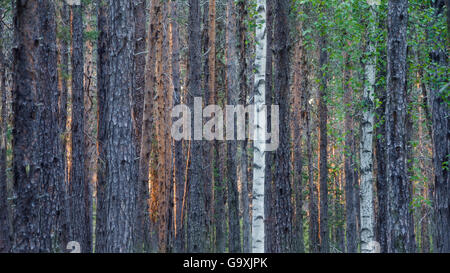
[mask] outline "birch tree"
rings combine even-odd
[[[266,32],[266,0],[257,0],[257,14],[256,43],[256,53],[255,65],[256,71],[255,75],[254,96],[255,111],[254,120],[254,144],[253,175],[253,190],[252,223],[252,253],[264,253],[265,240],[264,227],[265,216],[264,213],[264,196],[265,174],[265,148],[266,144],[265,140],[266,118],[265,104],[266,92],[265,88],[266,68],[267,39]]]
[[[360,204],[361,230],[361,252],[366,253],[371,253],[375,251],[374,247],[371,243],[374,239],[374,215],[373,192],[373,152],[372,148],[373,140],[374,116],[374,93],[376,70],[376,48],[374,35],[376,30],[376,4],[370,3],[370,12],[368,18],[368,58],[365,65],[365,81],[363,98],[364,108],[362,119],[362,133],[360,145],[361,171],[361,187],[360,196],[361,200]]]

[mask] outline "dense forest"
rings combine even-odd
[[[450,253],[450,90],[449,86],[450,18],[450,0],[0,0],[0,144],[0,252],[167,253]],[[181,122],[182,131],[173,128]]]

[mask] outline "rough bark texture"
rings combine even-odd
[[[266,63],[267,45],[266,20],[267,16],[266,11],[266,0],[257,0],[257,26],[255,39],[256,41],[255,77],[254,94],[255,114],[254,139],[253,176],[253,192],[252,215],[252,253],[264,253],[265,251],[265,203],[265,181],[266,167],[264,131],[266,115],[262,109],[266,102]]]
[[[134,68],[135,86],[132,94],[133,116],[135,132],[136,154],[140,155],[140,148],[142,132],[142,126],[144,102],[145,78],[145,69],[147,52],[146,43],[147,42],[146,35],[147,9],[147,0],[139,0],[137,1],[133,1],[133,13],[135,24],[135,33],[134,40],[135,44],[134,59]]]
[[[184,198],[183,199],[185,188],[185,180],[184,176],[186,168],[185,159],[185,155],[183,145],[183,141],[174,141],[174,180],[175,178],[174,187],[174,194],[175,198],[174,203],[174,228],[175,232],[174,237],[174,252],[184,252],[184,223],[183,210],[182,210]],[[176,22],[178,8],[176,0],[172,0],[171,3],[171,47],[173,92],[173,104],[177,105],[181,104],[181,97],[182,95],[180,79],[180,52],[178,23]]]
[[[250,208],[250,201],[248,185],[248,145],[247,134],[246,139],[238,142],[239,159],[239,179],[241,182],[242,210],[243,240],[243,253],[251,253],[251,233]],[[239,104],[246,106],[249,88],[248,83],[248,69],[247,60],[248,56],[247,40],[247,27],[245,22],[248,18],[247,6],[246,1],[242,0],[238,2],[239,33],[239,71],[240,78],[239,87],[240,91],[239,98]]]
[[[157,146],[157,150],[155,164],[156,171],[152,187],[152,196],[157,198],[151,202],[157,202],[156,206],[157,210],[159,229],[159,252],[168,252],[172,250],[170,228],[172,222],[172,211],[173,206],[171,196],[173,197],[173,183],[172,160],[173,162],[172,151],[171,131],[172,119],[169,110],[172,109],[173,101],[173,90],[170,84],[170,78],[166,76],[165,71],[169,71],[169,63],[170,59],[169,52],[169,38],[168,27],[162,27],[168,25],[168,11],[169,13],[168,3],[163,3],[162,8],[161,35],[158,40],[156,51],[156,70],[157,76],[156,89],[156,102],[155,125]]]
[[[85,174],[85,161],[84,120],[84,60],[83,21],[83,9],[81,5],[74,5],[72,8],[72,101],[72,115],[71,160],[68,185],[67,190],[67,195],[69,206],[68,212],[69,222],[69,232],[68,241],[76,241],[80,243],[81,252],[86,253],[91,253],[92,236],[90,215],[91,199],[89,184]]]
[[[274,230],[275,225],[273,201],[274,190],[273,177],[273,168],[274,152],[269,152],[265,154],[265,178],[264,195],[265,225],[265,252],[274,252],[275,241]],[[273,26],[274,18],[273,13],[274,1],[266,1],[266,32],[266,51],[265,55],[266,61],[265,88],[265,105],[272,105],[273,99]],[[267,131],[271,130],[271,112],[267,111]]]
[[[445,89],[448,89],[448,74],[442,73],[442,67],[446,67],[448,62],[448,53],[445,48],[441,49],[437,48],[431,54],[434,70],[432,74],[432,93],[431,97],[432,115],[432,121],[434,165],[435,176],[434,181],[435,192],[434,197],[434,215],[436,223],[436,232],[434,238],[437,247],[436,252],[442,253],[446,253],[450,252],[450,182],[449,167],[450,141],[449,110],[448,103],[444,99]],[[437,0],[432,3],[435,10],[435,16],[438,17],[444,12],[444,0]],[[444,43],[444,37],[440,37],[442,44]]]
[[[189,170],[190,177],[188,187],[188,195],[187,235],[187,251],[194,253],[202,252],[206,251],[207,230],[206,229],[206,210],[204,197],[203,170],[203,153],[197,151],[203,151],[203,140],[193,140],[190,142],[191,148],[191,160]],[[201,17],[200,5],[199,0],[189,0],[188,33],[189,62],[188,83],[188,89],[187,104],[195,113],[194,98],[202,98],[201,81],[201,41],[200,37]],[[192,126],[192,133],[194,133],[195,125],[193,121]],[[201,109],[201,105],[197,107]]]
[[[0,230],[0,253],[5,253],[9,252],[11,247],[10,228],[10,218],[8,206],[8,186],[7,188],[6,160],[7,140],[6,135],[7,131],[6,110],[7,105],[6,102],[6,63],[5,63],[3,43],[0,43],[0,89],[1,95],[0,130],[0,221],[1,225]],[[3,40],[3,24],[0,24],[0,40]],[[4,14],[3,8],[0,8],[0,18],[2,18]]]
[[[279,131],[280,145],[275,154],[275,175],[274,179],[275,187],[274,203],[275,207],[275,233],[277,244],[275,248],[275,252],[283,253],[292,251],[292,210],[291,197],[292,191],[290,181],[290,159],[289,155],[290,145],[289,118],[290,114],[289,105],[289,50],[288,46],[289,36],[289,25],[288,21],[289,7],[289,1],[285,0],[281,0],[275,2],[274,11],[274,41],[275,73],[274,86],[276,99],[275,104],[280,106]]]
[[[242,252],[241,245],[239,215],[239,199],[237,175],[237,141],[233,140],[227,142],[227,154],[228,200],[229,232],[229,251],[232,253],[237,253]],[[236,16],[234,0],[227,0],[227,23],[226,46],[226,60],[227,64],[226,71],[227,93],[227,104],[231,106],[237,105],[239,100],[239,90],[237,44]],[[236,128],[233,117],[227,117],[227,120],[233,120],[232,126],[235,126],[233,132],[236,132]]]
[[[379,104],[376,110],[376,142],[375,146],[376,160],[376,179],[377,199],[376,222],[376,240],[380,245],[380,253],[387,253],[387,191],[386,166],[386,147],[385,140],[386,142],[385,133],[386,127],[385,123],[386,103],[386,86],[382,84],[378,84],[382,79],[386,78],[386,69],[384,64],[386,63],[386,50],[384,46],[383,49],[380,53],[380,57],[377,60],[377,66],[381,67],[377,73],[377,84],[375,92]],[[384,27],[386,23],[380,20],[379,26]]]
[[[407,40],[408,0],[390,0],[388,8],[388,33],[387,54],[388,58],[387,79],[386,120],[386,131],[387,163],[386,176],[388,183],[388,218],[387,239],[388,251],[398,253],[410,252],[409,245],[409,231],[408,224],[410,213],[408,201],[410,192],[408,182],[406,160],[406,130],[405,132],[407,110],[406,103],[406,70]]]
[[[52,246],[58,247],[58,242],[52,240],[52,235],[59,236],[59,228],[57,224],[58,216],[62,214],[63,170],[58,114],[57,62],[55,13],[54,4],[50,1],[17,1],[16,8],[15,28],[18,47],[14,50],[15,72],[15,81],[13,104],[14,119],[13,144],[13,157],[14,189],[17,196],[15,200],[16,212],[13,226],[15,231],[13,251],[18,252],[49,252],[57,250]]]
[[[152,152],[152,142],[155,137],[154,127],[154,106],[153,106],[155,94],[154,87],[156,83],[156,70],[155,66],[157,41],[161,33],[161,5],[160,1],[152,1],[150,8],[150,22],[147,39],[147,48],[148,52],[146,61],[145,74],[145,82],[144,99],[142,123],[142,130],[141,139],[139,163],[138,188],[138,199],[136,235],[136,242],[140,244],[136,246],[138,250],[141,250],[145,252],[149,251],[151,238],[150,237],[151,228],[150,226],[149,203],[149,182],[150,164]]]
[[[304,160],[302,154],[302,138],[304,127],[305,106],[306,90],[308,86],[308,72],[306,54],[306,50],[304,44],[302,32],[303,25],[302,23],[297,26],[297,31],[299,34],[299,39],[295,47],[295,53],[293,89],[292,88],[293,93],[291,101],[292,105],[293,117],[291,120],[291,124],[292,154],[293,163],[292,164],[294,170],[293,175],[293,189],[295,197],[295,203],[293,215],[293,251],[302,253],[304,252],[303,219],[303,174],[302,172]]]
[[[134,133],[132,119],[131,94],[133,86],[134,21],[133,16],[133,7],[130,1],[120,0],[105,3],[100,3],[99,28],[102,32],[99,39],[98,83],[99,89],[98,97],[99,109],[99,177],[98,200],[101,217],[97,217],[97,224],[101,228],[96,235],[97,243],[95,252],[116,252],[121,253],[134,251],[134,230],[136,203],[136,152],[134,143]]]
[[[319,75],[320,81],[318,102],[319,122],[319,164],[320,210],[319,223],[320,221],[320,253],[329,253],[329,240],[328,217],[328,187],[327,183],[328,177],[328,153],[327,148],[328,144],[327,127],[328,111],[326,99],[327,93],[327,83],[328,79],[326,66],[328,61],[327,44],[325,33],[322,33],[319,39],[319,48],[320,52],[319,61],[320,73]]]

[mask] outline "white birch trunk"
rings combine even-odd
[[[374,215],[373,192],[373,151],[372,147],[373,139],[374,117],[374,93],[376,69],[376,51],[374,35],[375,31],[376,12],[375,11],[376,5],[371,5],[369,19],[368,51],[369,55],[365,68],[365,72],[366,82],[365,82],[363,98],[365,105],[362,121],[362,134],[360,146],[361,168],[360,214],[361,220],[361,253],[371,253],[378,252],[377,248],[377,244],[374,240]]]
[[[265,84],[267,43],[266,30],[266,0],[257,0],[257,9],[258,15],[257,19],[256,40],[256,55],[255,66],[256,70],[254,88],[255,119],[254,120],[254,151],[253,174],[253,193],[252,216],[252,253],[264,253],[265,248],[264,243],[265,239],[264,228],[265,215],[264,210],[264,195],[265,173],[265,149],[266,143],[265,136],[266,132],[267,116],[265,103]]]

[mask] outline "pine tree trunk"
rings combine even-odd
[[[57,72],[56,27],[55,20],[55,7],[51,1],[17,1],[16,6],[17,13],[15,23],[15,28],[18,46],[14,51],[15,71],[15,84],[13,103],[14,121],[15,129],[13,133],[13,157],[14,189],[17,196],[15,200],[16,212],[14,223],[15,237],[13,251],[18,252],[49,252],[58,250],[53,247],[52,236],[60,233],[59,219],[58,215],[62,215],[64,186],[63,168],[58,113],[58,102],[59,98]]]
[[[380,245],[380,253],[387,253],[387,196],[386,159],[386,125],[385,121],[386,107],[386,86],[381,85],[377,85],[375,92],[379,104],[376,110],[376,124],[377,124],[375,132],[376,136],[375,152],[376,156],[376,187],[377,199],[376,222],[376,240]],[[377,58],[377,66],[382,68],[377,72],[376,81],[378,82],[382,79],[386,78],[386,69],[382,64],[386,63],[386,49],[383,47],[379,58]],[[386,22],[380,20],[379,28],[385,27]]]
[[[437,247],[436,252],[442,253],[446,253],[450,252],[450,186],[449,161],[450,148],[449,121],[450,123],[448,103],[444,99],[443,91],[449,88],[448,80],[448,76],[439,71],[443,67],[448,67],[448,52],[444,49],[438,49],[432,50],[431,57],[433,65],[432,80],[432,93],[431,97],[433,136],[433,159],[435,173],[434,186],[435,190],[434,201],[434,216],[436,224],[436,232],[434,238]],[[433,2],[436,19],[444,12],[444,0],[437,0]],[[440,40],[441,44],[444,44],[444,37],[439,37],[433,35],[436,39]]]
[[[407,107],[406,106],[406,75],[407,37],[408,5],[408,0],[390,0],[388,8],[388,33],[387,54],[388,58],[387,81],[386,118],[386,130],[387,164],[386,175],[388,183],[387,189],[388,205],[388,212],[387,243],[389,252],[402,253],[410,252],[409,245],[409,220],[410,212],[408,204],[409,196],[409,190],[406,161],[406,130],[405,132]]]
[[[206,229],[206,210],[204,197],[203,160],[203,153],[198,151],[203,151],[203,140],[196,139],[194,135],[196,125],[193,121],[191,132],[195,138],[190,142],[191,160],[189,170],[189,178],[188,191],[189,195],[188,199],[187,232],[188,236],[187,241],[187,248],[188,252],[196,253],[206,251],[207,230]],[[201,39],[200,35],[201,19],[200,5],[199,0],[189,0],[188,33],[189,62],[188,83],[188,89],[187,104],[196,114],[201,115],[200,112],[202,105],[198,102],[202,99],[201,80]]]
[[[98,206],[101,216],[96,220],[101,229],[96,236],[98,243],[96,247],[96,252],[115,252],[122,253],[134,251],[134,232],[136,201],[136,189],[135,182],[137,177],[136,150],[134,143],[134,133],[132,119],[131,94],[133,87],[134,32],[133,7],[131,2],[123,0],[109,2],[103,6],[100,2],[99,29],[103,31],[99,39],[98,83],[99,89],[98,99],[99,107],[99,171]]]
[[[289,149],[290,151],[289,114],[289,51],[288,47],[289,33],[288,23],[289,3],[285,0],[281,0],[276,2],[274,10],[274,45],[275,67],[275,78],[274,82],[275,96],[275,104],[280,106],[279,133],[280,144],[278,149],[275,153],[275,193],[274,197],[275,201],[275,234],[277,242],[275,251],[281,253],[291,252],[292,246],[292,212],[291,195],[292,191],[289,176],[290,178]]]
[[[4,55],[4,49],[2,44],[0,44],[0,90],[1,94],[0,131],[0,222],[2,223],[0,229],[0,253],[8,253],[11,247],[10,228],[10,218],[8,204],[8,195],[7,178],[6,169],[7,161],[6,163],[7,140],[6,136],[7,132],[6,109],[7,106],[6,101],[6,65]],[[0,24],[0,40],[3,40],[3,24]],[[0,8],[0,18],[3,18],[4,12],[3,8]]]
[[[302,34],[303,26],[303,22],[297,26],[297,31],[299,34],[299,39],[295,48],[294,78],[293,85],[293,94],[292,101],[293,117],[291,120],[291,137],[293,145],[293,163],[292,165],[294,169],[293,176],[293,188],[295,195],[295,199],[293,229],[294,239],[293,250],[300,253],[304,252],[303,223],[303,172],[302,172],[304,160],[302,154],[302,138],[305,120],[304,119],[306,107],[305,101],[308,84],[308,72],[305,48]]]
[[[248,183],[248,141],[246,135],[246,139],[238,142],[239,148],[238,147],[239,155],[239,179],[241,182],[242,209],[243,227],[243,253],[251,253],[251,235],[250,206]],[[239,105],[247,106],[247,100],[249,87],[247,73],[248,75],[247,57],[248,59],[247,36],[247,28],[245,20],[248,19],[247,5],[245,1],[239,1],[238,4],[239,32],[239,47],[240,51],[239,56],[240,93],[239,100]]]
[[[140,155],[140,150],[142,131],[143,114],[144,102],[145,78],[146,52],[146,43],[147,41],[146,36],[147,8],[147,0],[140,0],[135,2],[134,0],[133,13],[135,24],[135,33],[134,40],[135,44],[134,61],[134,67],[135,87],[132,94],[133,116],[135,132],[136,154]]]
[[[356,186],[354,176],[354,166],[353,151],[352,149],[354,145],[353,140],[354,138],[352,104],[352,99],[353,93],[351,79],[352,74],[350,70],[351,66],[350,57],[348,53],[345,53],[344,80],[344,88],[345,92],[344,97],[344,104],[346,108],[345,115],[345,140],[344,157],[345,189],[346,211],[346,231],[347,253],[357,253],[356,224],[356,220],[355,195]]]
[[[327,127],[328,110],[326,101],[327,91],[327,76],[326,67],[328,60],[327,45],[326,34],[322,33],[319,39],[319,48],[320,52],[319,61],[320,72],[319,76],[320,78],[318,111],[319,115],[319,163],[320,207],[320,249],[321,253],[329,253],[329,240],[328,217],[328,187],[327,183],[328,177],[328,153],[327,148],[328,144]]]
[[[227,142],[227,155],[228,199],[229,233],[229,251],[232,253],[237,253],[242,252],[241,247],[240,229],[239,208],[239,199],[237,175],[237,142],[234,140]],[[237,106],[239,99],[238,59],[237,52],[237,37],[235,7],[234,0],[227,0],[227,22],[226,45],[226,62],[227,104],[230,106]],[[234,126],[234,132],[236,132],[236,127],[234,123],[234,113],[232,117],[227,116],[227,131],[232,128],[228,128],[228,120],[232,120],[231,126]]]
[[[274,229],[275,227],[275,221],[273,201],[274,196],[273,170],[274,152],[265,153],[265,182],[264,191],[265,229],[265,251],[269,253],[274,251],[276,238]],[[273,27],[274,18],[273,13],[274,5],[274,1],[266,1],[266,14],[267,19],[266,26],[267,33],[266,44],[267,42],[266,51],[266,63],[265,86],[265,105],[272,105],[273,99]],[[267,131],[271,131],[271,111],[267,111]]]
[[[183,141],[174,141],[174,174],[174,191],[175,196],[174,205],[174,226],[175,232],[174,237],[174,251],[179,253],[184,251],[184,220],[182,206],[183,208],[183,197],[185,189],[185,181],[184,177],[186,166],[184,159],[185,155],[183,145]],[[171,11],[171,24],[172,30],[171,35],[172,69],[173,95],[173,104],[177,105],[181,104],[181,97],[182,95],[180,79],[180,56],[179,33],[177,19],[176,21],[178,8],[176,0],[172,0],[170,3]]]
[[[72,8],[72,101],[72,126],[71,161],[69,178],[67,191],[69,204],[68,212],[69,218],[69,236],[68,241],[76,241],[80,243],[82,253],[87,253],[91,252],[92,239],[90,214],[91,200],[91,195],[88,181],[85,174],[85,152],[84,129],[84,66],[83,15],[83,7],[80,5],[73,5]]]

